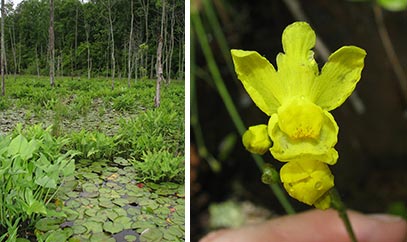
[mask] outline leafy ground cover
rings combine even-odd
[[[0,153],[1,195],[0,241],[184,241],[184,82],[174,82],[162,88],[161,107],[153,108],[154,81],[139,82],[128,89],[126,81],[117,81],[115,90],[111,90],[109,81],[105,79],[79,80],[68,78],[57,80],[58,85],[55,89],[48,88],[48,80],[31,77],[19,77],[15,80],[7,80],[7,96],[0,98]]]

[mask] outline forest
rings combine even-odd
[[[163,71],[166,79],[183,79],[184,67],[184,1],[165,1],[164,7],[161,0],[93,0],[89,1],[69,0],[54,0],[55,71],[56,76],[85,76],[89,77],[111,75],[114,68],[114,74],[119,77],[130,77],[135,80],[155,77],[155,65],[157,58],[157,49],[161,26],[163,24]],[[5,4],[5,11],[4,36],[6,55],[6,73],[11,74],[49,75],[49,42],[50,2],[45,0],[27,0],[22,2],[15,7],[9,2]]]

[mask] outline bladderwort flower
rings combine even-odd
[[[277,69],[265,58],[255,51],[231,50],[232,57],[237,75],[249,95],[257,106],[270,117],[267,127],[261,126],[254,126],[257,134],[253,136],[253,126],[243,135],[243,142],[249,151],[260,154],[269,149],[274,158],[282,162],[288,162],[280,169],[280,178],[289,195],[304,203],[324,209],[329,207],[330,199],[327,193],[334,185],[334,179],[327,165],[333,165],[337,162],[338,154],[334,147],[337,142],[338,128],[333,116],[329,112],[342,104],[350,95],[360,79],[366,53],[363,49],[355,46],[345,46],[332,53],[320,72],[312,50],[315,45],[316,38],[315,33],[306,22],[296,22],[286,27],[282,36],[282,43],[284,52],[277,55]],[[271,139],[272,143],[267,141],[267,136]]]

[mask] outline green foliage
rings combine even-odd
[[[21,125],[18,125],[14,131],[9,135],[0,137],[0,228],[9,228],[8,232],[9,236],[12,236],[11,232],[16,234],[16,230],[10,231],[14,225],[24,221],[35,222],[39,215],[47,215],[46,205],[52,198],[65,177],[72,175],[75,169],[75,164],[73,159],[75,152],[71,151],[61,154],[60,151],[67,141],[66,139],[54,138],[50,133],[50,128],[44,130],[38,125],[30,127],[23,131]]]
[[[119,142],[120,149],[130,151],[130,156],[138,157],[145,151],[161,150],[165,146],[170,152],[179,153],[183,151],[184,146],[183,117],[169,109],[155,109],[151,110],[148,110],[129,120],[125,119],[120,120],[120,128],[118,133],[120,137]]]
[[[6,110],[9,106],[10,104],[5,98],[1,97],[0,100],[0,111]]]
[[[74,111],[81,115],[87,115],[92,104],[92,100],[90,96],[86,95],[79,95],[81,96],[77,96],[74,101],[73,108]]]
[[[184,157],[179,156],[175,156],[171,153],[165,150],[160,150],[162,151],[154,152],[148,151],[143,153],[141,160],[143,161],[134,161],[133,164],[135,168],[139,173],[141,175],[140,179],[144,182],[145,181],[162,182],[166,181],[183,182],[185,177],[184,162]]]
[[[71,140],[69,148],[77,151],[81,153],[76,157],[86,159],[90,159],[95,161],[103,158],[106,159],[112,159],[115,154],[119,155],[117,151],[116,152],[116,147],[115,138],[106,135],[102,133],[96,131],[90,132],[83,129],[79,133],[74,132],[69,135]]]
[[[113,107],[115,110],[122,111],[129,111],[134,109],[136,104],[136,101],[134,96],[128,94],[126,95],[122,95],[117,97],[113,99]]]

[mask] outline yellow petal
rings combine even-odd
[[[351,94],[361,77],[361,73],[364,66],[364,60],[366,53],[363,49],[353,46],[344,46],[336,51],[330,56],[328,61],[321,70],[321,74],[316,79],[312,91],[312,99],[316,104],[329,111],[334,109],[341,105]]]
[[[270,138],[269,138],[267,129],[267,125],[263,124],[260,125],[252,126],[243,134],[242,140],[244,145],[246,149],[252,153],[259,154],[264,154],[270,148],[272,144]]]
[[[317,139],[311,138],[301,138],[303,139],[292,138],[279,128],[279,118],[278,114],[273,114],[270,119],[268,125],[268,132],[274,145],[269,149],[274,158],[283,162],[295,161],[314,160],[323,162],[331,165],[335,164],[338,158],[338,152],[332,147],[337,143],[338,127],[332,115],[328,112],[324,110],[322,114],[323,115],[323,119],[319,137]]]
[[[286,163],[280,170],[280,176],[284,186],[287,191],[289,195],[296,199],[309,205],[312,205],[320,199],[329,190],[334,186],[334,179],[327,165],[321,162],[309,160],[310,161],[295,162],[295,161]]]
[[[235,70],[239,79],[240,79],[249,95],[257,106],[265,113],[270,116],[271,114],[275,113],[280,104],[280,100],[279,96],[283,96],[285,94],[279,81],[275,70],[273,66],[267,59],[263,57],[255,51],[231,50],[232,58],[235,66]]]
[[[331,206],[331,197],[330,197],[328,192],[327,192],[313,204],[316,208],[324,210],[330,208]]]
[[[308,24],[304,22],[296,22],[288,26],[287,26],[282,35],[282,43],[285,54],[281,53],[277,56],[278,75],[279,79],[283,80],[286,90],[286,96],[290,97],[297,96],[303,96],[308,97],[314,80],[318,73],[318,66],[314,59],[314,54],[311,49],[315,46],[316,37],[314,32]]]
[[[323,110],[318,106],[308,100],[304,98],[294,98],[289,102],[282,106],[278,110],[279,122],[279,126],[282,131],[287,134],[290,138],[295,139],[310,138],[317,139],[319,136],[323,121]]]

